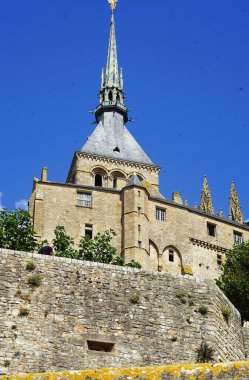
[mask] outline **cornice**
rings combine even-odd
[[[86,153],[82,151],[76,151],[75,154],[77,158],[86,158],[93,161],[99,161],[117,164],[124,166],[131,166],[136,169],[144,169],[151,172],[155,172],[159,174],[161,168],[159,166],[141,163],[142,162],[137,162],[126,160],[115,158],[99,155],[97,155]]]
[[[193,245],[201,246],[201,247],[218,252],[222,253],[226,254],[228,251],[229,250],[223,247],[212,244],[201,240],[190,237],[189,240]]]

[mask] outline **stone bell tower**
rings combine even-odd
[[[130,179],[134,172],[136,172],[140,180],[148,182],[153,189],[157,192],[159,186],[158,179],[160,168],[153,163],[126,127],[126,123],[129,121],[128,110],[125,104],[123,73],[118,64],[118,60],[114,12],[117,0],[110,0],[111,7],[112,11],[111,15],[110,32],[106,68],[102,70],[100,91],[99,92],[99,103],[94,112],[97,126],[80,151],[75,152],[74,158],[67,179],[67,183],[78,185],[85,185],[106,188],[115,188],[121,190]]]

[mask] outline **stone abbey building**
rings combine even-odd
[[[74,154],[66,183],[47,181],[47,169],[43,167],[41,180],[35,179],[32,193],[29,203],[29,211],[33,218],[35,231],[41,240],[46,239],[50,242],[54,236],[54,230],[57,225],[63,225],[69,235],[73,237],[77,245],[81,236],[91,236],[109,229],[114,229],[117,235],[113,241],[118,253],[128,262],[133,259],[140,262],[143,268],[155,271],[192,275],[204,278],[217,278],[221,264],[228,249],[232,248],[233,244],[249,240],[249,226],[244,222],[234,183],[231,189],[229,219],[225,217],[222,211],[218,215],[214,213],[209,185],[205,176],[201,197],[200,206],[191,207],[182,201],[180,193],[173,193],[171,201],[167,199],[160,193],[159,184],[160,167],[154,164],[127,129],[128,113],[124,100],[122,71],[118,66],[114,13],[112,11],[106,70],[102,72],[101,88],[99,94],[99,104],[95,110],[96,128],[81,149]]]

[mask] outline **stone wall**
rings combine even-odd
[[[243,331],[244,340],[245,352],[246,358],[248,358],[249,356],[249,322],[247,322],[244,324]]]
[[[196,350],[204,340],[215,349],[214,358],[216,362],[223,361],[244,360],[243,337],[239,314],[211,280],[202,281],[197,278],[191,278],[163,273],[149,272],[100,264],[83,262],[67,259],[16,252],[0,249],[0,370],[9,373],[22,373],[86,369],[90,368],[144,366],[196,361]],[[231,320],[227,324],[222,315],[221,308],[223,304],[228,305],[233,311]],[[41,285],[37,287],[28,285],[34,275],[40,275]],[[36,268],[32,271],[27,270],[28,261],[35,263]],[[206,306],[207,314],[200,314],[199,306]]]

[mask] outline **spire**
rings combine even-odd
[[[234,182],[232,182],[230,195],[229,200],[229,218],[235,222],[243,224],[243,216],[241,208],[239,202],[238,196],[236,191]]]
[[[124,119],[125,124],[128,120],[128,110],[124,104],[123,81],[123,75],[122,68],[119,73],[118,59],[116,38],[115,23],[114,11],[118,0],[108,0],[111,6],[112,13],[111,16],[110,33],[108,49],[106,69],[102,72],[101,81],[101,85],[99,97],[99,104],[95,111],[96,121],[98,122],[103,112],[110,111],[115,111],[122,115]]]
[[[111,20],[110,34],[108,52],[106,70],[105,85],[109,87],[115,86],[119,87],[119,74],[118,63],[117,48],[116,41],[115,24],[114,13],[112,13]]]
[[[212,203],[211,192],[207,181],[207,177],[205,175],[202,189],[201,198],[201,202],[199,208],[199,209],[210,214],[214,214],[214,209]]]

